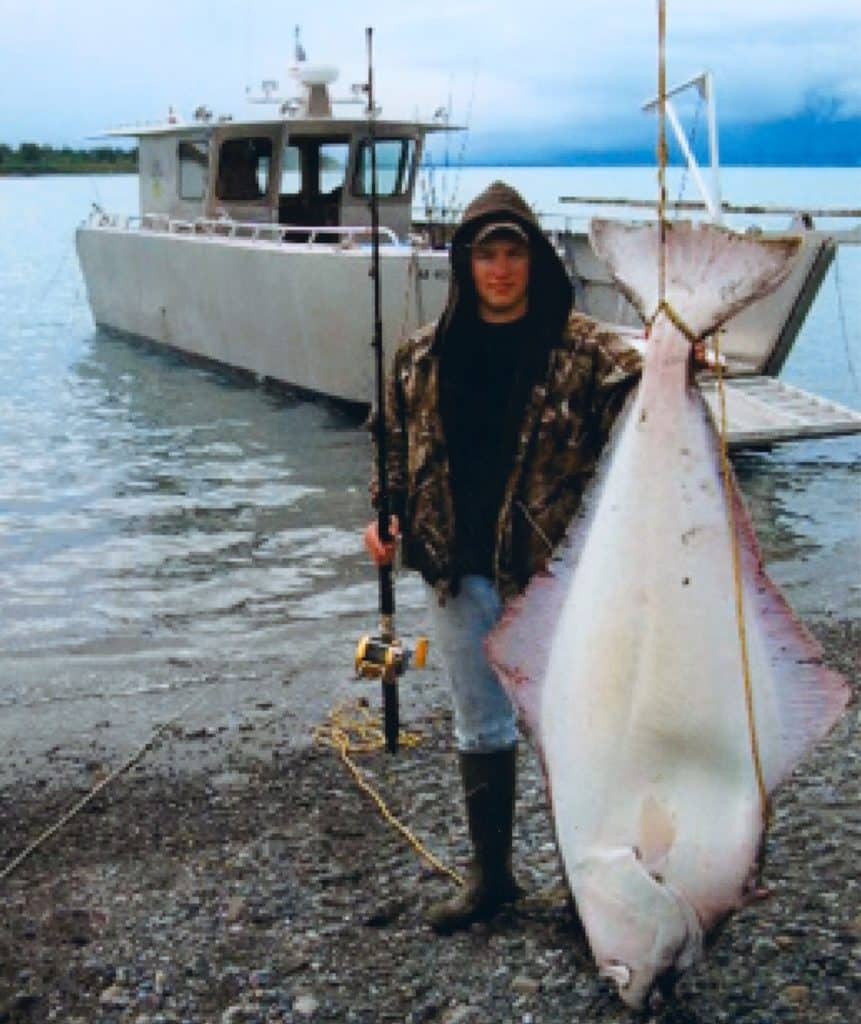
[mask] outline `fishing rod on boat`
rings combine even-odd
[[[356,674],[363,678],[381,678],[385,745],[390,754],[398,751],[399,723],[398,679],[409,666],[423,667],[428,641],[420,639],[412,652],[396,636],[394,623],[395,603],[392,564],[378,566],[380,630],[378,635],[362,637],[357,646],[355,657]],[[382,332],[376,139],[374,119],[376,115],[373,89],[372,28],[366,28],[368,75],[367,83],[368,145],[370,158],[371,270],[373,290],[373,346],[375,360],[376,414],[374,431],[377,463],[378,496],[377,519],[378,536],[383,544],[391,542],[385,406],[385,374]]]

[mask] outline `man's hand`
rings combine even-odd
[[[693,353],[692,356],[693,366],[695,370],[705,369],[711,367],[711,361],[707,354],[706,346],[704,341],[698,341],[692,344]]]
[[[364,532],[364,542],[366,549],[375,565],[380,566],[391,565],[394,559],[400,533],[398,516],[392,515],[390,519],[389,529],[391,540],[384,544],[379,537],[378,526],[376,519],[368,525]]]

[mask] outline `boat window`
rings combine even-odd
[[[289,144],[284,147],[282,162],[280,195],[300,195],[302,188],[302,165],[300,148],[294,144]]]
[[[252,200],[262,198],[268,190],[272,151],[272,139],[265,137],[228,139],[222,143],[219,154],[218,176],[216,190],[218,198],[225,200]]]
[[[208,141],[204,139],[181,141],[178,146],[179,178],[179,198],[192,200],[201,199],[205,196],[208,173]]]
[[[319,164],[318,195],[331,195],[344,186],[349,153],[349,142],[343,142],[325,142],[320,145],[319,154]]]
[[[415,154],[415,141],[411,139],[377,139],[375,143],[377,171],[377,192],[380,197],[403,195],[409,187]],[[353,187],[353,194],[361,196],[371,195],[371,149],[369,140],[364,140],[360,143]]]

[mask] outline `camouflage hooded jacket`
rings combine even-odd
[[[493,574],[503,599],[521,590],[535,572],[544,566],[576,512],[614,420],[639,374],[640,356],[618,336],[582,314],[570,313],[572,288],[564,266],[519,193],[497,181],[469,205],[452,242],[452,272],[448,303],[439,321],[422,329],[396,352],[387,392],[388,479],[392,511],[400,517],[405,565],[419,571],[441,596],[457,592],[460,574],[456,553],[456,526],[446,437],[439,408],[441,349],[475,310],[475,297],[469,270],[469,241],[481,225],[496,220],[516,221],[529,232],[531,256],[529,295],[530,309],[539,308],[544,317],[534,320],[536,344],[546,346],[544,367],[528,396],[496,524]]]

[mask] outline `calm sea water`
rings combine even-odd
[[[349,670],[353,631],[375,621],[375,583],[361,550],[358,531],[369,515],[366,486],[371,449],[360,425],[326,405],[298,402],[95,329],[74,252],[74,229],[94,201],[111,211],[136,213],[135,178],[0,179],[0,710],[104,693],[183,685],[203,672],[248,674],[258,665],[297,656],[313,660],[318,648],[342,644],[345,673]],[[738,457],[738,469],[772,573],[802,615],[861,618],[861,437],[792,445]],[[861,247],[843,247],[784,371],[785,379],[857,408],[861,407]],[[559,220],[572,215],[560,194],[652,195],[655,175],[644,169],[468,168],[436,174],[435,183],[457,206],[498,176],[518,186],[536,207]],[[725,171],[724,197],[737,201],[855,205],[861,192],[860,170],[729,170]],[[399,592],[402,607],[418,610],[421,589],[409,578]]]

